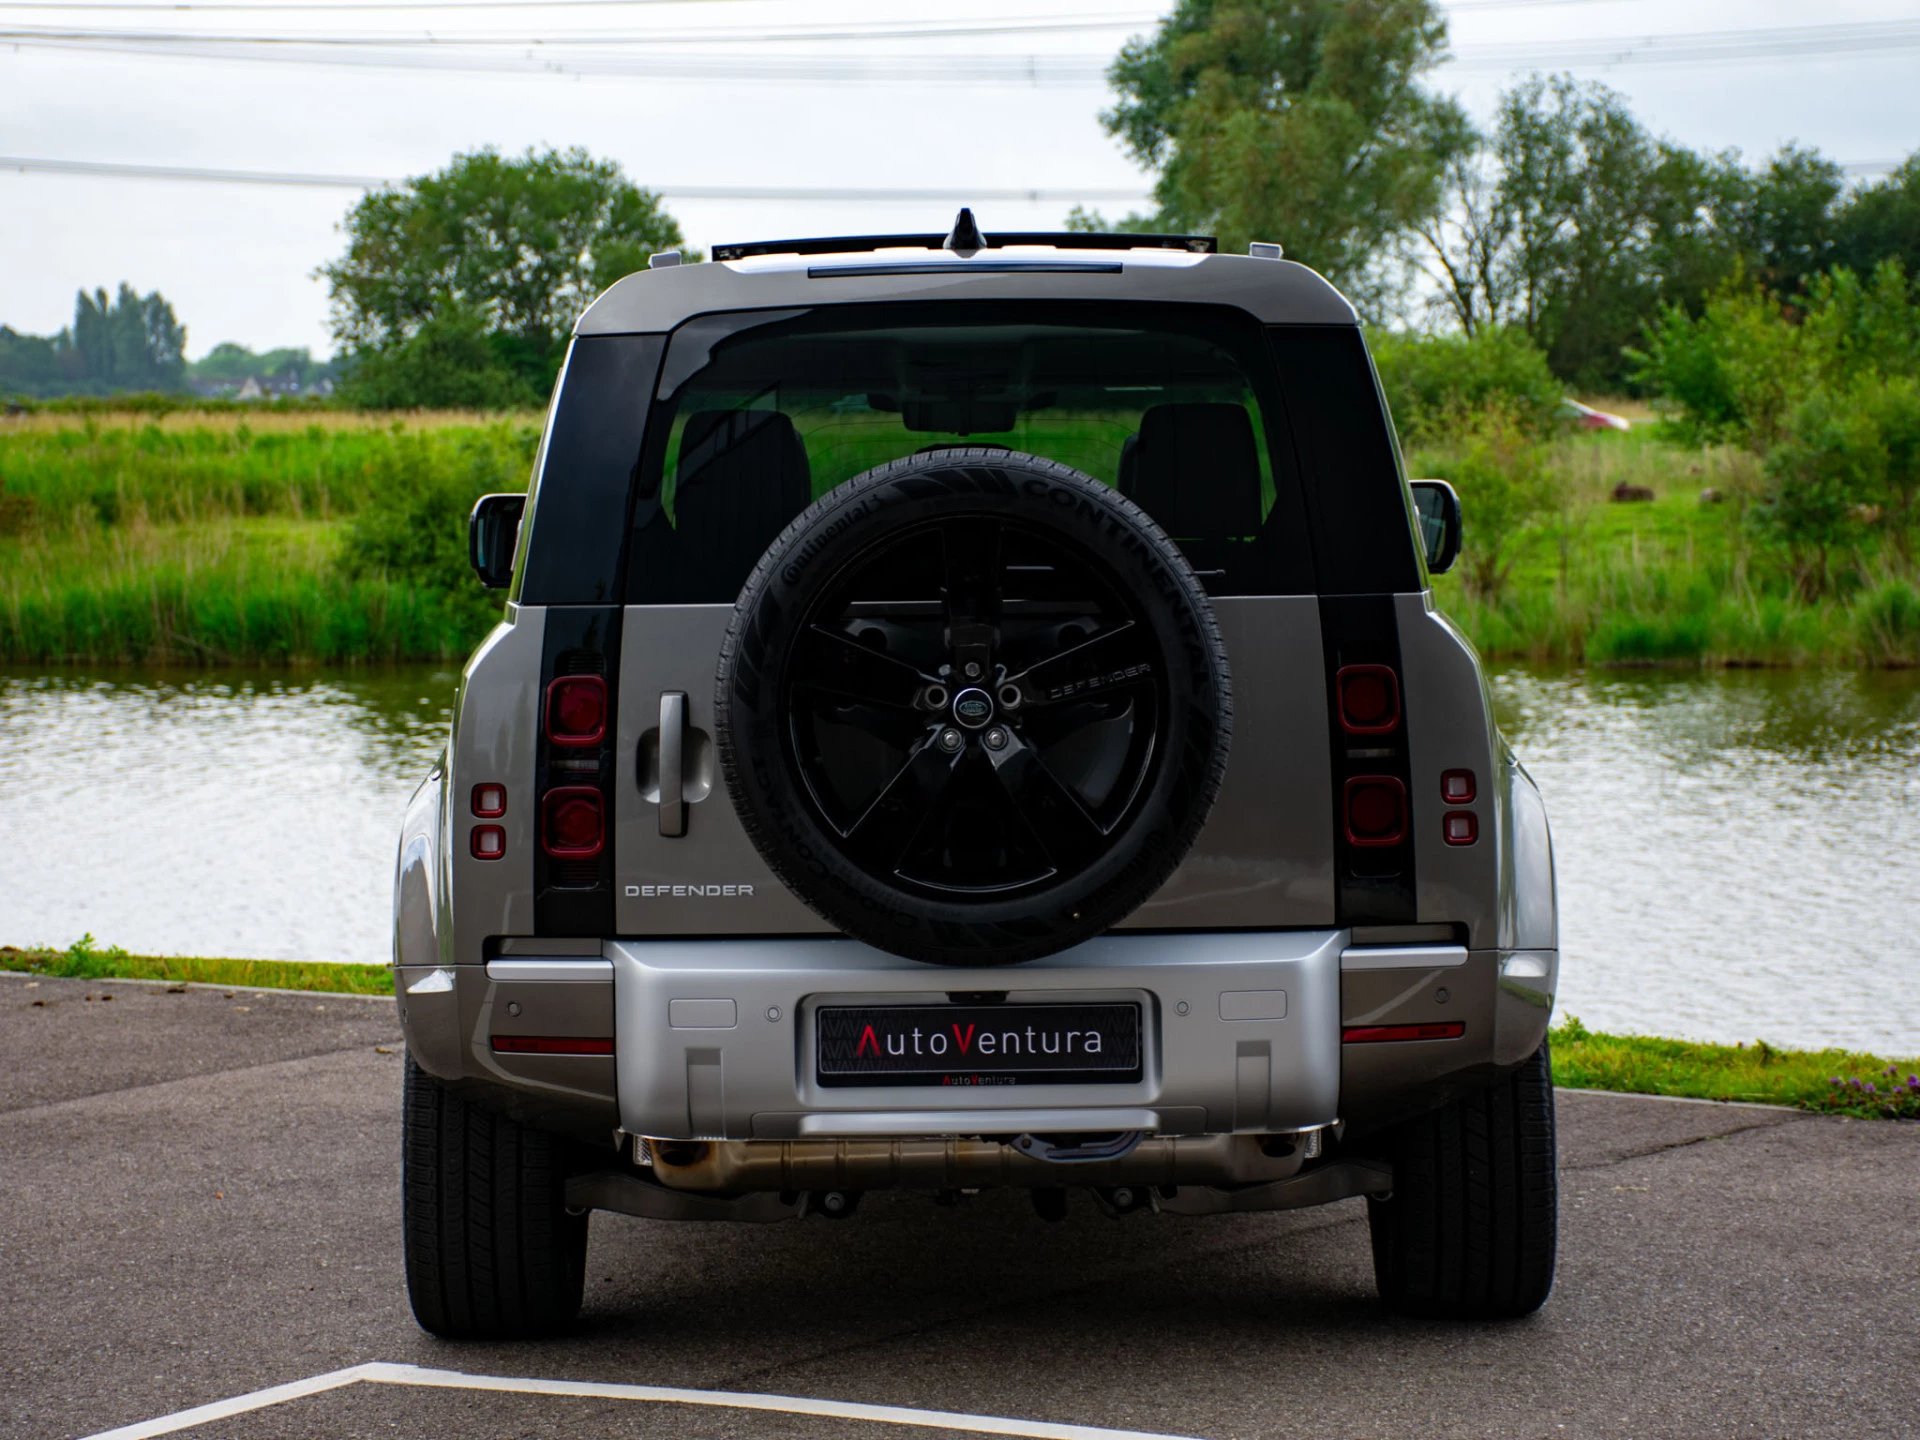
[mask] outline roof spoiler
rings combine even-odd
[[[756,256],[782,254],[813,255],[867,252],[888,248],[954,249],[957,253],[973,254],[978,250],[1028,246],[1116,251],[1147,248],[1202,254],[1218,253],[1216,237],[1134,233],[1073,232],[1000,232],[989,236],[981,233],[970,210],[963,207],[949,233],[820,237],[714,245],[711,258],[720,262]]]

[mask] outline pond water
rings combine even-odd
[[[1847,673],[1575,674],[1503,669],[1493,682],[1504,728],[1546,794],[1554,827],[1562,898],[1562,1010],[1600,1029],[1801,1045],[1846,1044],[1910,1056],[1920,1049],[1920,675]],[[0,943],[68,943],[84,932],[135,951],[383,962],[387,955],[392,852],[400,809],[442,744],[456,674],[448,667],[339,672],[0,673]]]

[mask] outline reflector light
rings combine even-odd
[[[1476,798],[1477,788],[1475,774],[1469,770],[1452,770],[1444,773],[1441,779],[1441,791],[1443,800],[1450,805],[1462,805],[1470,803]]]
[[[1469,811],[1455,811],[1446,813],[1443,820],[1443,835],[1447,844],[1455,846],[1466,846],[1474,844],[1477,839],[1477,819],[1474,813]]]
[[[1450,1021],[1395,1025],[1345,1027],[1342,1033],[1343,1043],[1366,1043],[1424,1040],[1456,1039],[1464,1035],[1464,1022]]]
[[[473,815],[480,818],[497,818],[505,814],[506,806],[506,790],[502,784],[484,783],[474,786],[471,795],[471,807]]]
[[[1347,839],[1352,845],[1364,847],[1388,846],[1400,843],[1406,836],[1407,814],[1405,785],[1395,776],[1355,776],[1346,781],[1343,793],[1343,809]]]
[[[492,1049],[497,1053],[599,1056],[610,1056],[614,1054],[614,1043],[611,1038],[492,1035],[491,1040]]]
[[[1396,728],[1400,718],[1400,700],[1397,676],[1391,668],[1383,665],[1363,664],[1342,667],[1336,674],[1339,719],[1344,730],[1351,734],[1383,734]]]
[[[542,847],[549,856],[558,859],[590,859],[598,856],[604,846],[604,816],[602,795],[597,788],[585,786],[559,787],[546,793],[542,802]]]
[[[576,747],[598,745],[606,734],[607,694],[605,680],[595,674],[556,677],[549,685],[546,696],[546,730],[548,738],[554,745]]]
[[[505,854],[506,840],[504,828],[497,825],[479,825],[471,831],[470,852],[474,858],[482,860],[497,860]]]

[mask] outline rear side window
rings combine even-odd
[[[759,555],[799,511],[837,485],[879,464],[929,449],[985,445],[1019,450],[1067,463],[1131,496],[1177,540],[1214,594],[1300,593],[1314,588],[1294,461],[1273,383],[1273,361],[1261,329],[1244,315],[1196,306],[983,305],[954,302],[931,306],[855,306],[703,318],[671,336],[638,473],[627,584],[630,603],[724,603],[733,601]]]

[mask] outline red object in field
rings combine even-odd
[[[1390,667],[1371,664],[1343,666],[1336,674],[1339,719],[1344,730],[1350,734],[1370,735],[1390,732],[1398,725],[1400,717],[1400,697],[1397,676]]]
[[[1424,1040],[1458,1039],[1464,1034],[1465,1023],[1458,1021],[1393,1025],[1357,1026],[1343,1028],[1342,1043],[1366,1043]]]
[[[1469,770],[1452,770],[1444,773],[1441,779],[1441,791],[1443,800],[1450,805],[1470,804],[1477,796],[1477,784],[1475,774]]]
[[[599,744],[606,734],[607,688],[603,678],[594,674],[556,677],[549,685],[546,696],[546,732],[550,742],[558,746],[581,747]]]
[[[505,786],[495,783],[483,783],[474,786],[471,795],[471,807],[473,815],[479,818],[498,818],[505,814],[507,801]]]
[[[495,1053],[591,1056],[610,1056],[614,1054],[614,1043],[611,1038],[523,1036],[493,1035],[490,1041]]]
[[[1474,844],[1477,839],[1477,817],[1471,811],[1452,811],[1443,816],[1443,836],[1447,844],[1454,846],[1466,846]]]
[[[605,845],[604,803],[600,790],[590,786],[569,786],[550,790],[542,799],[541,842],[546,854],[557,859],[590,859],[598,856]]]
[[[1355,846],[1374,847],[1396,845],[1405,838],[1407,827],[1406,786],[1395,776],[1367,775],[1348,778],[1343,789],[1343,810],[1347,840]]]
[[[496,860],[504,856],[506,845],[505,829],[497,825],[480,825],[473,828],[470,840],[470,852],[474,858],[482,860]]]

